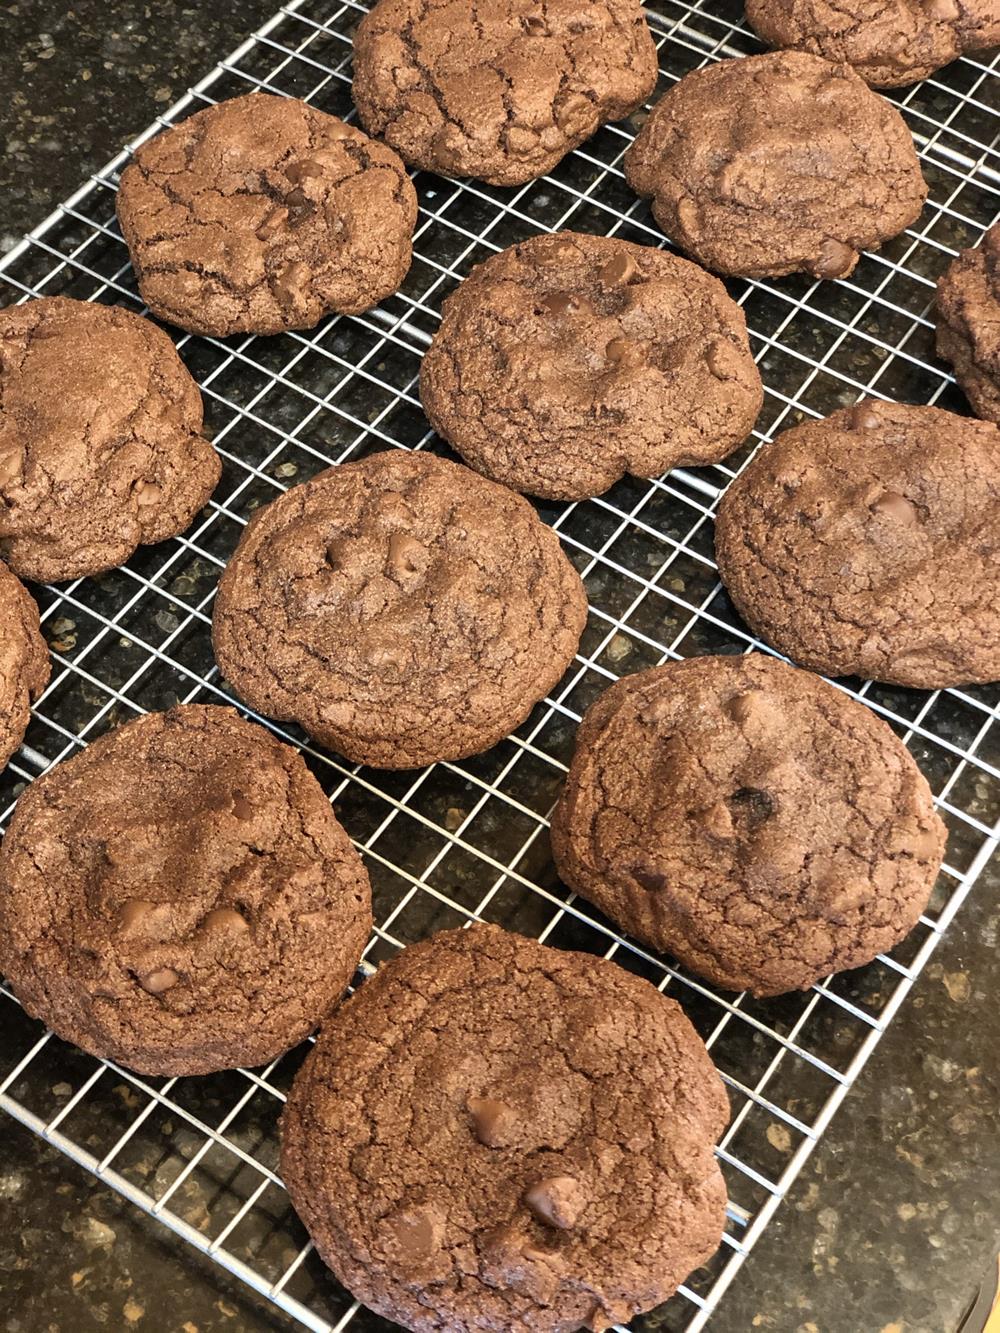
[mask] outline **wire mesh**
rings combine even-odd
[[[616,677],[675,657],[763,648],[739,621],[719,583],[712,556],[712,517],[719,494],[763,437],[869,394],[966,410],[946,368],[934,361],[930,306],[935,278],[959,249],[977,242],[1000,208],[998,59],[962,61],[894,97],[914,134],[932,196],[916,225],[838,283],[732,281],[768,391],[753,440],[723,465],[673,473],[652,483],[625,479],[596,501],[539,507],[583,575],[592,611],[579,654],[561,684],[514,735],[483,756],[407,774],[360,769],[312,746],[292,727],[269,726],[302,750],[362,852],[372,877],[377,927],[365,955],[370,966],[426,933],[480,917],[561,946],[611,957],[678,998],[704,1038],[728,1087],[734,1116],[718,1150],[730,1193],[726,1237],[716,1257],[655,1314],[633,1321],[635,1330],[703,1329],[996,846],[1000,824],[1000,685],[930,693],[839,681],[891,724],[920,762],[950,829],[947,862],[922,923],[893,954],[799,994],[766,1001],[721,993],[618,935],[606,920],[559,885],[550,861],[546,827],[582,711]],[[186,536],[140,552],[120,571],[37,592],[55,667],[22,749],[0,779],[0,825],[27,781],[121,721],[181,701],[229,701],[210,649],[210,611],[218,575],[253,510],[326,466],[388,447],[440,449],[420,410],[416,375],[444,296],[486,255],[539,231],[567,227],[665,245],[646,208],[625,186],[620,162],[642,116],[602,130],[546,178],[512,191],[418,174],[421,207],[412,269],[401,292],[365,316],[327,319],[311,333],[221,340],[174,336],[204,395],[209,429],[224,459],[224,479]],[[187,1079],[147,1079],[88,1057],[42,1030],[3,988],[0,1105],[311,1330],[377,1330],[390,1326],[355,1303],[317,1260],[277,1175],[277,1116],[304,1048],[260,1069]],[[135,142],[206,104],[256,88],[302,97],[329,112],[350,118],[350,48],[361,5],[294,0]],[[114,217],[114,191],[126,152],[87,183],[0,264],[0,303],[58,293],[143,309]],[[648,11],[661,56],[660,91],[693,67],[759,50],[736,0],[655,0]]]

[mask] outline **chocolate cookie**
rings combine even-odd
[[[746,0],[746,16],[761,38],[771,46],[805,50],[832,60],[849,62],[868,83],[881,88],[907,85],[925,77],[964,54],[982,50],[1000,43],[1000,8],[995,0],[837,0],[836,5],[827,0]]]
[[[355,313],[367,310],[398,289],[410,265],[412,236],[417,214],[417,197],[398,155],[355,128],[296,99],[253,93],[202,110],[143,145],[122,175],[116,210],[145,301],[156,315],[191,332],[221,336],[238,333],[268,334],[313,327],[329,312]]]
[[[382,136],[410,165],[448,175],[475,177],[492,185],[513,186],[543,175],[605,123],[626,117],[650,95],[656,83],[658,57],[638,0],[590,0],[582,5],[571,0],[542,4],[535,0],[381,0],[362,20],[355,35],[353,93],[361,120],[370,133]]]
[[[999,222],[986,232],[979,247],[963,251],[940,278],[937,291],[937,352],[953,365],[956,377],[978,416],[1000,423],[1000,226]]]
[[[831,676],[854,675],[926,689],[1000,678],[1000,428],[933,408],[869,401],[787,431],[763,447],[721,500],[716,527],[716,552],[721,576],[736,607],[756,633],[796,662]]]
[[[640,195],[652,197],[653,216],[674,242],[712,270],[751,277],[777,276],[803,271],[824,280],[851,273],[863,249],[874,249],[909,226],[921,212],[927,192],[910,134],[898,110],[869,89],[847,64],[835,65],[806,53],[782,52],[722,62],[687,74],[659,100],[625,157],[625,178]]]
[[[357,965],[371,927],[370,890],[364,869],[320,787],[296,752],[226,708],[192,705],[142,717],[110,733],[35,781],[21,797],[0,852],[0,966],[27,1011],[88,1052],[148,1074],[177,1076],[266,1063],[305,1037],[339,1000]]]
[[[421,453],[393,450],[329,470],[288,492],[254,516],[222,578],[216,602],[213,636],[218,664],[240,697],[263,714],[299,722],[311,735],[352,760],[389,768],[408,768],[479,753],[509,734],[562,676],[576,652],[588,611],[584,587],[553,533],[522,498],[458,465]]]
[[[679,1005],[609,961],[555,950],[492,926],[474,925],[413,945],[384,967],[330,1019],[294,1084],[282,1121],[282,1176],[319,1252],[350,1291],[378,1313],[416,1332],[547,1333],[606,1329],[662,1302],[721,1242],[726,1191],[711,1148],[729,1118],[726,1095],[707,1052]]]
[[[58,297],[39,299],[0,310],[0,555],[20,576],[39,581],[60,581],[99,573],[124,563],[140,545],[156,543],[184,532],[211,494],[220,478],[221,460],[203,436],[201,394],[166,334],[152,323],[122,309]]]
[[[31,705],[48,683],[50,672],[48,649],[40,630],[38,609],[34,601],[15,576],[0,562],[0,769],[4,766],[21,744],[29,722]]]
[[[601,493],[627,472],[643,477],[659,476],[674,466],[717,462],[748,435],[762,403],[761,381],[751,354],[743,313],[718,281],[693,264],[670,254],[617,239],[565,232],[552,236],[536,236],[482,262],[445,302],[442,325],[423,361],[420,384],[424,407],[435,429],[477,470],[520,491],[556,499],[578,499]]]
[[[673,956],[717,986],[764,996],[805,988],[830,973],[860,966],[896,944],[913,928],[925,908],[940,866],[946,837],[926,782],[903,743],[870,710],[817,677],[763,655],[692,658],[624,678],[599,697],[582,720],[567,783],[552,818],[552,850],[562,879],[638,939]]]

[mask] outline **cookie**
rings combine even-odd
[[[999,222],[986,232],[979,247],[963,251],[939,279],[937,291],[937,350],[939,355],[952,364],[956,377],[978,416],[1000,423],[1000,226]]]
[[[339,1000],[355,969],[371,928],[370,890],[365,870],[318,784],[296,752],[226,708],[192,705],[142,717],[113,731],[35,781],[21,797],[0,852],[0,968],[27,1011],[88,1052],[152,1075],[196,1074],[268,1062],[305,1037]]]
[[[606,960],[552,949],[492,926],[478,924],[412,945],[378,971],[329,1021],[296,1079],[282,1121],[282,1176],[321,1256],[350,1291],[379,1314],[415,1331],[547,1333],[606,1329],[664,1301],[685,1277],[716,1250],[722,1236],[726,1191],[711,1148],[728,1120],[728,1100],[706,1050],[681,1008],[647,983]]]
[[[848,62],[871,86],[893,87],[911,84],[963,55],[1000,44],[1000,12],[996,0],[872,0],[782,0],[746,0],[746,17],[762,39],[771,46],[804,50],[832,60]]]
[[[220,582],[212,632],[218,665],[239,696],[261,714],[298,722],[314,738],[356,762],[389,768],[408,768],[483,752],[513,731],[561,678],[576,653],[588,609],[583,585],[558,542],[524,499],[458,465],[421,453],[393,450],[329,470],[287,493],[254,516]]]
[[[254,92],[204,109],[143,145],[122,175],[116,211],[144,299],[155,315],[193,333],[223,336],[239,333],[272,334],[287,330],[312,328],[329,312],[356,313],[370,309],[399,288],[409,268],[417,205],[416,193],[397,154],[350,125],[299,100]]]
[[[222,463],[202,435],[202,397],[167,335],[154,324],[120,308],[56,297],[43,298],[0,310],[0,555],[19,576],[38,581],[61,581],[100,573],[125,563],[140,545],[158,543],[185,531],[218,484]]]
[[[383,137],[412,166],[452,176],[471,176],[498,187],[521,184],[544,174],[606,122],[623,119],[651,94],[658,74],[655,45],[637,0],[589,0],[584,6],[571,0],[540,4],[535,0],[380,0],[362,20],[355,35],[353,94],[361,121],[369,132]]]
[[[4,766],[20,746],[28,726],[31,706],[48,683],[50,672],[48,649],[40,630],[38,607],[18,579],[0,563],[0,769]]]
[[[918,923],[940,868],[946,835],[926,782],[903,743],[869,709],[815,676],[760,654],[743,657],[697,657],[625,677],[601,695],[583,718],[569,775],[552,819],[552,850],[561,878],[629,933],[720,987],[765,997],[807,987],[830,973],[861,966],[899,942]]]
[[[761,638],[800,664],[832,676],[855,675],[905,686],[928,688],[1000,680],[1000,428],[933,408],[867,401],[787,431],[763,447],[721,500],[716,526],[716,554],[722,579],[738,611]]]
[[[848,64],[836,65],[804,52],[782,52],[726,61],[687,74],[659,100],[625,157],[625,177],[639,195],[652,197],[653,217],[677,245],[712,270],[755,278],[805,272],[823,280],[844,277],[854,269],[861,250],[875,249],[910,225],[920,213],[927,194],[910,133],[897,109],[869,89]]]
[[[516,490],[566,501],[600,494],[627,472],[640,477],[658,476],[675,466],[715,463],[737,447],[749,433],[762,403],[761,380],[751,354],[743,314],[720,282],[693,264],[665,252],[611,238],[564,232],[554,236],[538,235],[484,261],[445,302],[441,327],[423,361],[420,384],[424,408],[435,429],[476,469]]]

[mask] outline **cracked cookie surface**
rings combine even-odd
[[[199,390],[166,334],[149,321],[120,308],[56,297],[38,299],[0,311],[0,555],[19,576],[38,581],[59,581],[96,574],[123,564],[139,546],[159,542],[184,532],[214,490],[222,468],[217,452],[201,435],[202,407]]]
[[[721,987],[767,996],[807,987],[827,974],[865,964],[903,938],[915,925],[929,898],[943,855],[945,828],[933,809],[930,789],[905,746],[873,712],[817,677],[759,653],[748,656],[695,658],[628,676],[601,695],[584,716],[567,782],[552,820],[552,847],[561,878],[635,937]]]
[[[963,251],[939,279],[937,293],[937,350],[939,355],[952,364],[956,377],[978,416],[1000,423],[1000,226],[999,222],[987,231],[978,247]]]
[[[779,276],[801,271],[826,280],[850,274],[862,250],[874,249],[909,226],[922,210],[927,192],[909,130],[897,109],[869,89],[852,68],[797,51],[722,61],[686,75],[659,100],[625,157],[625,175],[631,187],[651,199],[654,218],[677,245],[712,270],[751,277]]]
[[[22,742],[29,722],[31,705],[48,683],[50,672],[48,648],[40,630],[38,609],[33,599],[15,576],[0,562],[0,768],[3,768]]]
[[[723,496],[716,521],[716,554],[722,579],[738,611],[759,636],[799,664],[831,676],[855,675],[905,686],[929,688],[1000,680],[1000,428],[934,408],[867,401],[784,432],[761,450]]]
[[[763,40],[773,47],[801,49],[831,60],[849,62],[868,83],[879,88],[907,85],[925,77],[959,57],[1000,43],[1000,7],[995,0],[836,0],[746,0],[747,19]]]
[[[728,1120],[728,1099],[703,1044],[679,1006],[646,982],[603,959],[552,949],[494,926],[477,924],[414,944],[382,968],[331,1018],[295,1081],[282,1121],[282,1176],[320,1254],[350,1291],[382,1315],[414,1331],[558,1333],[606,1329],[664,1301],[720,1243],[727,1192],[711,1148]]]
[[[36,780],[21,797],[0,851],[0,968],[29,1012],[90,1053],[153,1075],[193,1074],[266,1063],[304,1038],[338,1001],[353,975],[372,924],[367,874],[320,787],[295,751],[227,708],[189,705],[127,723]]]
[[[313,328],[329,312],[360,313],[399,289],[410,265],[418,199],[398,154],[356,128],[297,99],[253,93],[202,110],[142,146],[122,175],[116,210],[144,299],[155,315],[193,333],[223,336],[238,333],[274,334],[285,330]]]
[[[422,363],[420,383],[423,405],[434,428],[478,471],[517,490],[553,499],[576,499],[600,494],[626,473],[655,477],[678,465],[706,464],[722,459],[747,437],[762,403],[762,384],[751,354],[743,314],[719,281],[691,263],[666,252],[610,238],[564,232],[532,238],[482,262],[446,301],[441,326]]]
[[[380,0],[360,24],[355,37],[353,94],[361,120],[370,133],[379,134],[413,166],[449,175],[470,176],[499,187],[520,184],[543,175],[606,122],[623,119],[652,93],[658,72],[655,47],[640,6],[633,0],[410,0]]]
[[[425,454],[391,450],[324,472],[270,504],[252,519],[220,582],[212,632],[219,666],[239,696],[264,715],[297,721],[322,743],[355,761],[391,768],[407,768],[480,753],[511,733],[562,676],[576,652],[588,611],[584,586],[553,533],[523,498],[459,465]]]

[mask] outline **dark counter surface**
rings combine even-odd
[[[995,865],[981,880],[713,1320],[711,1328],[736,1333],[757,1329],[799,1333],[953,1333],[998,1248],[1000,1057],[996,1011],[1000,873]],[[238,0],[233,4],[198,3],[23,0],[0,7],[0,145],[0,252],[14,243],[271,13],[276,0]],[[293,1328],[293,1324],[29,1132],[0,1116],[0,1326],[8,1333],[89,1333],[91,1329],[194,1333]]]

